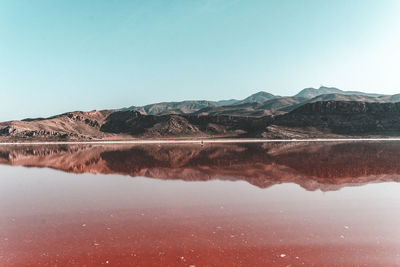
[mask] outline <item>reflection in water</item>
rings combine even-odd
[[[179,179],[187,181],[201,181],[215,179],[238,180],[244,180],[258,187],[265,188],[275,184],[290,182],[298,184],[308,190],[320,189],[324,191],[336,190],[344,186],[357,185],[373,182],[388,181],[400,181],[400,142],[355,142],[353,143],[284,143],[262,144],[208,145],[203,147],[198,145],[180,145],[88,146],[8,146],[0,147],[0,163],[12,165],[18,165],[34,167],[47,167],[74,173],[85,173],[122,174],[134,177],[140,176],[163,179]]]
[[[0,171],[0,266],[245,266],[400,266],[400,182],[400,142],[366,142],[362,143],[316,143],[215,145],[195,146],[191,145],[161,146],[154,145],[138,146],[20,146],[0,147]],[[53,168],[64,172],[47,169],[11,167],[6,165]],[[111,174],[152,177],[157,179],[134,178]]]

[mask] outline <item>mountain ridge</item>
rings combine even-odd
[[[322,86],[318,89],[312,88],[305,88],[298,93],[292,96],[279,96],[263,91],[259,91],[241,100],[234,99],[214,101],[204,100],[189,100],[174,102],[163,102],[145,105],[146,106],[133,106],[121,109],[124,110],[130,110],[135,109],[149,115],[181,114],[188,114],[197,112],[202,109],[213,108],[217,108],[227,106],[234,106],[243,104],[260,102],[261,103],[275,99],[288,98],[292,97],[293,99],[297,98],[312,99],[319,96],[328,94],[357,95],[361,97],[374,98],[376,102],[395,101],[400,101],[400,94],[396,95],[388,95],[372,93],[367,93],[355,91],[344,91],[334,87],[326,87]]]
[[[298,97],[313,98],[320,95],[329,94],[334,94],[339,93],[337,94],[352,95],[360,95],[365,96],[376,97],[385,96],[384,94],[368,93],[366,93],[358,91],[344,91],[339,89],[335,87],[331,87],[321,86],[317,89],[313,88],[306,88],[302,90],[298,93],[299,94],[294,95]]]
[[[395,136],[400,135],[400,105],[394,103],[400,100],[400,95],[354,94],[335,88],[321,87],[310,91],[314,94],[309,94],[310,88],[303,89],[299,94],[307,97],[290,96],[286,97],[278,96],[263,92],[256,93],[238,102],[231,100],[223,103],[236,103],[228,105],[221,105],[217,102],[204,100],[198,101],[194,100],[177,102],[166,102],[137,107],[85,112],[80,111],[64,113],[47,118],[31,118],[19,121],[0,122],[0,141],[31,140],[109,140],[139,138],[177,138],[192,137],[211,138],[240,137],[253,138],[299,138],[322,137],[371,136]],[[321,94],[311,98],[316,92],[324,93],[331,92],[336,93]]]

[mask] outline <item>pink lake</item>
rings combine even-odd
[[[270,145],[162,146],[22,147],[0,147],[0,221],[0,266],[400,266],[400,166],[400,142],[383,143],[328,144]]]

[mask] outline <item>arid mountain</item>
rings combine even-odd
[[[342,91],[336,88],[321,87],[318,89],[306,88],[294,97],[282,97],[263,92],[259,92],[241,100],[228,100],[217,102],[204,100],[200,101],[167,102],[148,105],[141,107],[133,107],[116,110],[109,110],[85,112],[71,112],[47,118],[30,119],[0,123],[0,142],[34,140],[42,141],[55,140],[107,140],[139,138],[171,138],[194,137],[208,138],[215,137],[279,138],[344,137],[371,136],[375,137],[390,136],[398,136],[400,132],[397,107],[394,103],[400,100],[400,94],[390,96],[349,91]]]
[[[233,105],[239,102],[241,100],[234,99],[231,99],[227,100],[221,100],[217,101],[218,105],[223,106],[229,105]]]
[[[295,96],[299,97],[308,98],[313,98],[320,95],[326,94],[330,94],[341,93],[342,91],[342,90],[332,87],[325,87],[321,86],[319,89],[311,88],[306,88],[302,90],[297,94]]]
[[[145,115],[133,110],[134,111],[118,111],[111,114],[107,118],[100,129],[103,132],[117,134],[129,134],[133,136],[144,137],[171,137],[194,136],[204,137],[211,136],[245,136],[254,135],[270,123],[272,118],[268,117],[253,118],[234,116],[223,116],[225,115],[213,116],[175,115]]]
[[[254,94],[253,94],[250,96],[234,104],[252,103],[255,102],[263,102],[276,98],[280,97],[272,94],[262,91],[259,92]]]
[[[111,145],[101,146],[97,145],[83,146],[72,145],[24,146],[13,147],[5,146],[0,146],[0,164],[17,165],[31,167],[45,167],[75,173],[95,173],[128,175],[133,177],[140,176],[161,179],[178,179],[188,181],[203,181],[215,179],[245,181],[256,186],[263,188],[282,183],[295,183],[308,190],[320,190],[324,191],[337,190],[346,186],[356,186],[374,182],[400,182],[400,144],[396,142],[383,142],[325,143],[278,143],[227,145],[142,145],[131,146]]]
[[[0,139],[2,142],[9,141],[18,141],[35,140],[39,141],[62,140],[107,140],[141,138],[161,138],[198,137],[246,137],[257,136],[259,131],[261,131],[271,122],[272,118],[267,116],[258,118],[231,116],[201,116],[168,114],[170,115],[146,115],[134,110],[125,111],[103,112],[97,111],[93,113],[108,114],[107,116],[100,116],[98,120],[86,116],[92,112],[82,113],[78,112],[65,114],[54,118],[23,121],[15,121],[0,123]],[[74,116],[80,114],[78,118]]]
[[[152,115],[175,114],[184,114],[191,113],[203,108],[211,107],[220,106],[219,104],[213,101],[200,100],[196,101],[195,100],[191,101],[171,102],[167,102],[152,104],[140,107],[133,106],[126,109],[131,110],[136,110],[148,115]]]
[[[375,97],[379,97],[384,95],[381,94],[367,93],[356,91],[343,91],[337,88],[333,87],[329,87],[321,86],[321,87],[317,89],[313,88],[306,88],[299,92],[299,93],[295,95],[296,97],[311,98],[318,97],[316,96],[327,94],[334,94],[353,95],[357,95]]]
[[[234,105],[247,103],[260,102],[264,102],[270,99],[279,98],[279,96],[275,96],[269,93],[261,91],[250,96],[242,100],[238,100],[234,99],[217,101],[195,100],[176,102],[166,102],[151,104],[144,106],[132,106],[122,110],[136,110],[148,115],[154,115],[177,114],[187,114],[192,113],[204,108],[221,107],[229,105]]]
[[[400,94],[392,96],[354,91],[343,91],[339,89],[331,87],[325,87],[321,86],[319,89],[311,88],[304,89],[293,97],[287,96],[283,97],[274,95],[267,92],[261,91],[241,100],[234,99],[215,101],[199,100],[195,100],[176,102],[166,102],[151,104],[144,106],[133,106],[120,110],[137,110],[144,114],[151,115],[182,114],[188,114],[192,113],[201,114],[228,115],[262,116],[279,114],[290,111],[296,108],[300,105],[310,102],[334,100],[339,101],[353,101],[376,102],[395,102],[400,101]],[[273,105],[270,109],[268,105],[264,106],[256,103],[265,103],[266,101]],[[324,98],[323,95],[330,95]],[[275,99],[277,101],[268,102]],[[293,101],[293,105],[288,105]],[[251,104],[248,106],[242,104],[244,104]],[[237,109],[233,106],[238,106]]]
[[[263,102],[256,102],[223,106],[208,107],[193,113],[193,114],[204,115],[221,115],[244,116],[251,116],[258,117],[272,115],[280,115],[291,111],[305,104],[310,103],[324,101],[347,101],[370,102],[384,103],[389,102],[395,102],[400,101],[400,95],[376,97],[361,95],[351,95],[339,94],[328,94],[320,95],[310,99],[309,98],[295,97],[282,97],[276,98]]]
[[[317,96],[304,102],[304,104],[307,103],[317,102],[326,101],[348,101],[369,102],[379,102],[377,103],[391,102],[390,99],[385,100],[379,97],[375,97],[363,95],[349,94],[348,95],[344,94],[340,94],[336,93],[337,94],[326,94]]]
[[[335,93],[333,94],[327,94],[319,95],[315,97],[310,99],[306,98],[299,98],[304,100],[297,103],[292,104],[294,105],[288,105],[279,109],[281,115],[283,113],[289,112],[305,104],[309,103],[325,101],[347,101],[370,102],[384,103],[389,102],[397,102],[395,96],[389,96],[375,97],[363,95],[349,94],[348,95],[344,94]]]
[[[331,137],[355,137],[362,136],[367,137],[398,136],[400,132],[400,103],[373,103],[350,101],[321,101],[302,105],[294,110],[282,115],[257,117],[245,115],[238,116],[222,115],[199,115],[195,114],[179,115],[175,114],[163,115],[146,115],[134,110],[120,111],[102,111],[69,113],[47,119],[43,119],[0,123],[0,137],[2,141],[29,140],[79,140],[112,139],[149,138],[206,137],[289,138]]]
[[[199,115],[221,115],[244,116],[252,116],[257,117],[273,115],[281,114],[285,113],[289,110],[294,106],[300,105],[309,99],[304,98],[294,97],[279,97],[281,98],[276,98],[263,102],[253,102],[241,104],[225,106],[211,107],[205,108],[193,113]]]
[[[109,134],[101,132],[100,128],[104,121],[113,111],[111,110],[105,110],[101,111],[81,112],[71,112],[55,116],[45,119],[28,119],[21,121],[13,121],[0,123],[0,136],[4,139],[44,139],[48,140],[73,139],[88,139],[112,137]]]
[[[262,91],[252,95],[242,100],[223,100],[215,102],[202,100],[198,101],[167,102],[148,105],[140,107],[132,107],[122,110],[138,110],[144,114],[151,115],[182,114],[217,115],[246,116],[256,116],[279,115],[290,111],[304,104],[319,101],[350,101],[373,102],[383,103],[388,102],[396,102],[400,101],[400,94],[391,96],[387,95],[371,94],[354,91],[344,91],[334,88],[321,87],[320,89],[308,88],[303,90],[295,96],[291,97],[286,97],[276,96]]]

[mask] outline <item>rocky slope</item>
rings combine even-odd
[[[13,121],[0,123],[0,136],[3,140],[12,139],[34,139],[57,140],[104,138],[111,136],[100,131],[100,128],[104,121],[113,111],[109,110],[104,110],[102,111],[80,112],[71,112],[44,119],[28,119],[21,121]]]
[[[271,117],[252,118],[236,116],[226,116],[222,115],[218,116],[173,115],[145,115],[137,111],[117,111],[109,115],[100,129],[104,133],[125,134],[129,134],[133,136],[158,137],[207,136],[254,136],[272,121]]]
[[[318,101],[320,102],[308,103],[288,113],[274,119],[273,124],[289,127],[304,128],[308,128],[312,127],[322,132],[349,135],[383,135],[398,136],[400,133],[400,103],[373,103],[350,101],[352,102],[342,101]]]

